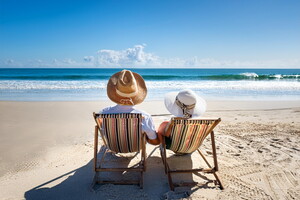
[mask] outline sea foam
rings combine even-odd
[[[255,77],[253,78],[259,77],[259,75],[255,73],[245,72],[247,73],[241,73],[240,75],[248,77]]]
[[[200,89],[204,90],[207,89],[232,90],[291,90],[300,91],[300,81],[275,81],[277,80],[269,81],[249,81],[245,80],[237,81],[182,81],[171,80],[173,81],[146,81],[147,89],[161,89],[159,90],[167,89],[172,89],[176,90],[186,88],[195,89],[199,90]],[[30,81],[24,80],[8,81],[0,81],[0,90],[37,90],[41,89],[54,90],[73,90],[96,89],[105,89],[108,81]]]

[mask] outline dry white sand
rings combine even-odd
[[[91,113],[112,104],[108,102],[0,102],[0,199],[181,199],[300,199],[300,144],[300,102],[292,101],[279,102],[275,101],[223,101],[221,102],[208,102],[208,110],[205,114],[206,117],[221,117],[222,121],[216,129],[216,141],[219,166],[219,175],[225,188],[223,191],[214,187],[212,175],[199,174],[174,177],[178,181],[188,179],[200,182],[197,186],[190,188],[177,188],[174,192],[170,192],[157,146],[147,144],[147,170],[144,175],[144,190],[140,190],[138,186],[118,185],[101,185],[96,193],[89,190],[94,175],[93,168],[93,138],[94,122]],[[153,101],[144,103],[138,107],[147,111],[152,114],[156,125],[170,117],[162,102]],[[180,158],[176,157],[171,158],[171,163],[179,167],[183,165],[199,165],[196,154]],[[210,143],[207,139],[201,149],[210,157]]]

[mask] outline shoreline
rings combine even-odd
[[[157,146],[147,144],[148,161],[148,168],[145,174],[145,190],[136,190],[135,186],[117,186],[109,185],[101,187],[100,192],[92,194],[86,189],[81,190],[76,187],[87,188],[91,181],[93,174],[92,170],[94,123],[91,112],[96,112],[105,107],[114,104],[110,101],[74,102],[34,102],[0,101],[1,111],[0,115],[1,125],[0,131],[1,135],[0,154],[1,161],[0,170],[0,186],[3,190],[0,195],[0,199],[21,199],[25,197],[29,200],[33,194],[40,198],[47,193],[52,197],[63,198],[66,192],[76,191],[71,197],[78,195],[83,198],[90,199],[94,197],[111,198],[117,195],[116,199],[121,199],[124,189],[129,191],[128,196],[133,198],[148,199],[157,199],[167,193],[171,195],[167,185],[167,179],[163,172],[163,167]],[[222,121],[215,131],[220,172],[220,177],[224,182],[226,190],[222,191],[215,189],[208,191],[201,187],[190,197],[202,199],[210,199],[239,198],[239,194],[249,199],[251,191],[256,191],[254,198],[292,198],[299,198],[300,194],[291,191],[299,191],[299,185],[293,185],[295,181],[300,181],[300,162],[298,142],[300,138],[300,101],[207,101],[208,109],[202,117],[221,117]],[[162,101],[146,101],[136,107],[152,114],[156,128],[163,121],[171,118]],[[152,188],[148,185],[155,185],[153,176],[159,180],[159,186]],[[276,174],[285,177],[279,181],[275,178]],[[42,191],[39,186],[49,189]],[[249,191],[243,193],[241,187]],[[61,176],[72,171],[71,175]],[[77,184],[68,184],[74,180]],[[205,142],[204,149],[208,147]],[[296,174],[291,173],[294,169]],[[264,178],[260,178],[261,173]],[[103,190],[108,190],[107,194]]]
[[[259,106],[260,108],[264,108],[268,107],[269,109],[276,108],[285,108],[300,107],[300,105],[299,101],[294,99],[280,100],[276,99],[272,100],[266,99],[245,99],[241,100],[241,99],[236,100],[224,99],[219,100],[213,99],[215,100],[206,99],[208,110],[216,110],[217,108],[225,106],[226,107],[231,106],[233,103],[234,105],[233,107],[240,109],[244,109],[247,108],[252,109],[256,106]],[[115,103],[109,100],[81,100],[67,101],[69,100],[63,101],[21,101],[15,100],[17,101],[5,100],[0,100],[0,104],[5,104],[16,103],[20,104],[24,103],[33,104],[39,103],[38,104],[42,103],[49,104],[65,103],[76,104],[76,103],[91,104],[107,105],[114,105]],[[162,100],[146,100],[141,104],[135,106],[138,107],[148,107],[144,105],[146,104],[158,103],[160,106],[164,106],[164,101]],[[249,103],[254,103],[257,105],[253,105]],[[223,104],[219,106],[217,104]]]
[[[45,97],[47,96],[40,97],[34,96],[29,98],[25,98],[17,99],[20,97],[14,96],[16,97],[4,98],[0,99],[0,102],[102,102],[109,101],[107,96],[100,96],[96,95],[92,97],[88,98],[80,98],[77,96],[71,96],[74,94],[71,94],[69,98],[57,98],[61,94],[55,94],[56,98],[57,99],[53,99],[51,96]],[[267,101],[271,102],[286,101],[300,101],[300,95],[282,97],[274,96],[266,96],[260,95],[259,97],[251,96],[241,97],[237,96],[233,97],[229,96],[209,96],[201,94],[200,95],[207,101],[218,102],[220,101],[229,102],[233,101],[238,102],[263,102]],[[163,94],[159,97],[153,97],[147,98],[143,101],[146,102],[159,101],[163,101],[164,99],[164,94]]]

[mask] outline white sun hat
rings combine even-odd
[[[193,91],[189,89],[185,89],[178,92],[171,92],[166,94],[164,102],[167,109],[170,113],[178,117],[187,117],[186,113],[187,114],[194,118],[196,117],[200,117],[206,110],[206,102],[203,98],[198,95]],[[186,114],[183,113],[185,112]]]

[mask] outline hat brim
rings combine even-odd
[[[184,117],[181,108],[177,105],[175,101],[178,94],[178,92],[169,92],[171,93],[167,93],[165,96],[164,102],[167,109],[172,115],[179,117]],[[192,116],[193,118],[200,117],[206,110],[206,101],[202,98],[200,96],[196,95],[196,102],[195,106],[192,111]]]
[[[107,94],[111,101],[112,100],[114,102],[118,104],[127,105],[132,105],[132,104],[125,104],[123,99],[130,99],[130,98],[123,97],[117,94],[116,89],[116,85],[117,79],[118,79],[121,72],[118,72],[113,75],[110,78],[107,85]],[[134,106],[143,102],[147,95],[147,90],[144,79],[138,74],[134,72],[132,72],[137,84],[138,92],[134,97],[131,97],[131,100],[133,104]]]

